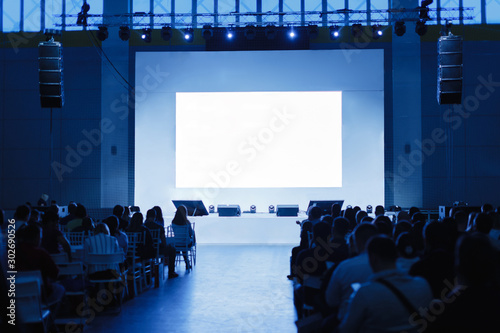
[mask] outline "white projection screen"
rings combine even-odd
[[[138,52],[136,56],[135,203],[145,209],[159,204],[168,214],[175,210],[170,200],[203,200],[205,205],[238,204],[245,210],[251,205],[256,205],[259,211],[266,211],[270,204],[299,204],[301,209],[306,209],[309,200],[345,200],[346,204],[365,206],[384,204],[384,83],[383,50],[303,50],[295,51],[189,52]]]

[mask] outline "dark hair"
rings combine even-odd
[[[70,202],[68,205],[68,214],[75,214],[77,206],[78,205],[74,202]]]
[[[494,209],[492,205],[488,203],[486,203],[481,207],[481,211],[482,213],[486,213],[490,211],[493,211]]]
[[[313,207],[310,207],[308,214],[309,219],[312,220],[319,219],[322,215],[322,209],[319,207],[315,205],[311,206]]]
[[[108,226],[104,223],[98,223],[95,228],[94,231],[94,235],[97,235],[102,233],[107,235],[111,234],[110,233]]]
[[[132,231],[139,231],[143,223],[144,219],[143,214],[140,212],[135,212],[132,216],[129,224],[128,229]]]
[[[441,222],[433,221],[425,225],[424,230],[424,236],[426,244],[429,248],[429,250],[438,249],[444,249],[446,250],[449,246],[450,240],[450,236],[446,229],[445,225]]]
[[[385,208],[381,205],[377,205],[379,206],[376,206],[375,210],[375,214],[376,216],[385,214]]]
[[[398,239],[399,235],[405,232],[409,232],[408,233],[411,231],[412,227],[410,223],[406,221],[400,221],[394,226],[393,233],[393,239]]]
[[[339,216],[340,216],[341,210],[341,206],[337,203],[336,203],[332,205],[331,210],[331,214],[334,219]]]
[[[420,212],[420,209],[417,207],[414,206],[410,208],[408,214],[409,212],[409,216],[412,217],[415,213]]]
[[[390,220],[387,216],[383,215],[378,215],[372,223],[372,224],[376,226],[379,232],[379,233],[392,237],[393,231],[392,224]]]
[[[24,220],[22,221],[27,221],[29,218],[31,210],[29,206],[25,205],[21,205],[17,207],[17,208],[14,215],[15,219]]]
[[[155,219],[156,217],[156,211],[153,209],[149,209],[146,214],[146,218],[151,218]]]
[[[87,212],[85,207],[81,204],[77,204],[77,207],[75,211],[75,216],[78,218],[83,218],[87,216]]]
[[[401,233],[400,233],[396,240],[396,248],[401,257],[406,258],[414,258],[416,255],[416,251],[414,247],[413,246],[411,236],[409,232],[403,232]]]
[[[457,272],[464,278],[468,286],[490,286],[496,282],[496,257],[495,252],[487,235],[480,233],[474,233],[469,235],[465,235],[458,240],[456,250],[456,258]]]
[[[180,205],[177,209],[173,219],[172,222],[172,224],[181,225],[187,225],[189,222],[187,218],[187,210],[186,206],[182,205]]]
[[[368,216],[367,212],[362,210],[358,210],[356,213],[355,217],[356,221],[356,225],[357,224],[361,223],[362,219],[367,216]]]
[[[104,219],[103,222],[104,223],[108,226],[111,237],[112,235],[113,237],[118,229],[118,225],[119,225],[118,219],[115,215],[111,215]]]
[[[114,215],[120,218],[123,214],[124,210],[124,207],[120,205],[115,205],[113,209],[113,215]]]
[[[33,223],[25,225],[24,225],[16,231],[16,237],[20,243],[30,243],[35,245],[39,245],[40,237],[40,233],[41,229],[40,228],[37,224]]]
[[[161,222],[162,225],[164,222],[162,210],[160,206],[154,206],[153,209],[155,210],[156,214],[156,221]]]
[[[478,214],[477,214],[474,220],[475,228],[476,231],[481,232],[485,234],[489,234],[493,226],[493,217],[485,213],[480,213]]]
[[[391,238],[385,235],[378,235],[370,238],[366,245],[367,251],[369,256],[375,255],[385,261],[394,263],[398,257],[395,243]]]
[[[335,218],[333,222],[332,232],[334,232],[343,236],[344,238],[349,231],[349,222],[346,218],[342,217],[338,216],[340,217]]]
[[[323,240],[326,243],[330,237],[330,233],[331,229],[329,224],[324,222],[317,222],[313,227],[313,231],[314,243],[317,244],[318,240],[319,239]]]
[[[421,221],[425,223],[427,219],[425,215],[419,212],[415,212],[411,217],[412,221],[412,223],[418,222],[416,221]]]
[[[362,252],[370,238],[378,234],[378,230],[377,229],[373,224],[367,223],[361,223],[355,228],[354,233],[354,238],[355,242],[358,252]]]
[[[48,211],[44,213],[42,217],[42,224],[45,226],[52,222],[58,222],[59,218],[59,217],[55,212],[51,211]]]

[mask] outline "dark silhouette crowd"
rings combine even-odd
[[[389,213],[381,206],[376,207],[374,217],[357,207],[349,207],[344,210],[336,203],[327,215],[318,207],[311,207],[308,212],[308,219],[301,222],[300,244],[292,250],[290,279],[294,281],[294,301],[298,319],[296,324],[301,332],[423,332],[441,333],[450,332],[498,332],[500,324],[500,207],[495,209],[489,204],[482,205],[481,212],[469,212],[468,207],[454,206],[445,218],[431,220],[416,207]]]

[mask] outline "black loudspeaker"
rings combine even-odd
[[[462,36],[440,36],[438,43],[438,71],[437,94],[437,99],[439,104],[461,104],[462,100],[463,63],[462,56]]]
[[[298,216],[299,208],[299,206],[297,205],[277,205],[277,210],[276,212],[277,216]]]
[[[59,42],[50,41],[39,43],[39,77],[40,99],[42,108],[61,108],[64,104],[63,77],[62,48],[62,44]]]
[[[241,210],[239,205],[219,205],[218,204],[217,209],[219,216],[240,216],[241,214]]]

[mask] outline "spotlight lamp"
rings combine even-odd
[[[185,41],[189,42],[193,42],[194,36],[194,32],[192,28],[186,28],[188,29],[184,29],[184,37]]]
[[[99,26],[98,29],[97,34],[97,38],[101,41],[105,41],[108,37],[109,35],[107,27],[103,26]]]
[[[130,30],[128,26],[121,26],[119,32],[118,31],[119,37],[122,41],[126,41],[130,39],[131,34]]]
[[[380,25],[373,25],[372,28],[372,38],[375,39],[375,40],[381,38],[383,34],[382,29]]]
[[[267,25],[265,29],[265,35],[268,40],[271,40],[275,38],[276,36],[276,27],[273,25]]]
[[[147,28],[143,29],[141,37],[146,43],[150,43],[152,39],[152,32],[150,28]]]
[[[366,211],[369,215],[370,214],[373,212],[373,208],[372,205],[367,205]]]
[[[358,23],[354,24],[352,24],[351,29],[352,36],[355,38],[360,38],[362,35],[363,34],[362,25]]]
[[[251,205],[250,208],[250,213],[256,213],[256,206],[255,205]]]
[[[171,27],[167,26],[163,26],[161,30],[161,38],[166,41],[169,41],[172,37],[172,31]]]
[[[329,29],[329,35],[331,40],[335,40],[339,38],[340,36],[340,28],[337,26],[330,26]]]
[[[293,39],[294,38],[295,38],[297,34],[296,33],[295,28],[294,30],[293,26],[291,26],[289,32],[288,31],[288,36]]]
[[[233,28],[231,27],[230,26],[227,30],[226,35],[227,39],[231,40],[232,39],[235,37],[235,32]]]
[[[244,30],[244,34],[247,40],[251,40],[255,39],[256,35],[256,31],[255,26],[251,25],[247,25]]]
[[[205,40],[212,38],[213,34],[213,30],[211,26],[212,25],[204,25],[202,31],[202,35]]]
[[[394,26],[394,31],[397,36],[402,36],[405,34],[406,30],[405,22],[401,20],[399,21],[397,21]]]
[[[422,36],[426,34],[428,28],[427,28],[425,20],[420,20],[416,22],[415,31],[419,36]]]
[[[209,213],[215,213],[215,209],[214,205],[210,205],[209,208]]]
[[[274,205],[270,205],[269,208],[269,213],[273,214],[274,212],[275,214],[275,206]]]

